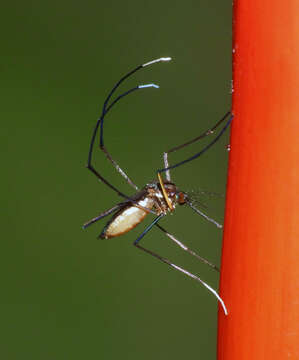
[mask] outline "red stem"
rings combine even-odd
[[[299,158],[299,0],[282,1],[274,0],[236,0],[234,5],[233,104],[234,119],[232,125],[223,249],[220,293],[228,308],[229,314],[226,318],[219,310],[218,349],[218,360],[236,360],[299,359]]]

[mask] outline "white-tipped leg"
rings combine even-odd
[[[172,57],[161,57],[161,58],[153,60],[142,65],[142,67],[147,67],[145,66],[151,65],[155,63],[162,62],[167,62],[173,59],[170,58]]]
[[[178,266],[174,264],[167,259],[148,249],[143,247],[139,244],[140,240],[151,230],[153,226],[158,224],[158,221],[165,215],[161,214],[147,227],[139,237],[135,240],[134,245],[135,246],[147,253],[155,257],[161,261],[167,264],[173,268],[196,280],[206,287],[218,300],[220,302],[226,316],[228,313],[226,307],[223,301],[216,291],[207,284],[197,276]]]
[[[150,87],[159,88],[159,86],[155,84],[151,83],[153,84],[149,84],[139,85],[138,88],[146,88]]]
[[[221,305],[226,316],[228,314],[228,312],[224,303],[224,302],[215,290],[212,288],[197,276],[178,266],[174,264],[167,259],[155,253],[150,250],[139,245],[137,242],[138,241],[144,236],[147,231],[148,233],[148,229],[146,229],[140,237],[135,241],[134,245],[140,249],[144,251],[157,258],[163,262],[167,264],[173,268],[181,272],[199,282],[204,286],[217,298]],[[153,222],[150,226],[154,225],[154,223]]]
[[[174,264],[171,264],[172,267],[182,272],[188,276],[198,281],[204,286],[217,298],[221,305],[224,311],[225,315],[228,315],[228,312],[223,300],[221,298],[215,290],[202,280],[197,276],[196,276],[180,267]]]
[[[168,168],[169,167],[168,158],[168,154],[169,153],[165,152],[163,153],[164,167],[164,168]],[[170,174],[170,170],[166,170],[165,172],[167,181],[169,181],[170,183],[171,179]]]

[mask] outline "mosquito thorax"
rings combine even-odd
[[[165,199],[159,182],[151,182],[144,187],[147,192],[146,197],[151,197],[154,201],[154,207],[158,216],[162,213],[166,214],[167,212],[171,211]],[[165,181],[164,186],[165,190],[174,210],[177,204],[181,205],[185,204],[187,199],[187,195],[177,189],[176,185],[170,182]]]

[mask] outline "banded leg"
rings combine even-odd
[[[160,219],[166,215],[162,214],[161,214],[149,225],[135,241],[133,244],[140,249],[149,254],[155,257],[161,261],[165,263],[171,267],[177,270],[194,279],[199,282],[204,286],[217,298],[221,305],[224,311],[225,315],[229,314],[228,313],[225,305],[223,301],[216,291],[212,288],[199,277],[176,265],[171,262],[167,259],[157,254],[150,250],[139,245],[140,240],[151,230],[153,226],[157,224]]]
[[[167,181],[171,181],[170,172],[169,170],[177,167],[195,159],[201,155],[207,150],[215,143],[216,143],[223,134],[231,122],[234,115],[231,115],[229,119],[223,128],[214,140],[198,153],[182,161],[171,166],[169,166],[168,158],[168,154],[174,152],[194,143],[207,136],[214,133],[218,126],[224,122],[231,113],[227,112],[214,126],[206,131],[195,138],[187,142],[173,148],[163,153],[164,167],[163,169],[158,170],[158,174],[159,173],[165,172]]]

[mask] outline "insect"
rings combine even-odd
[[[156,216],[152,222],[140,235],[133,243],[136,247],[155,257],[173,268],[198,281],[217,297],[223,308],[225,314],[227,315],[227,310],[225,304],[216,291],[207,284],[199,277],[176,265],[167,259],[140,245],[140,241],[155,225],[173,241],[184,250],[218,271],[217,267],[191,250],[159,224],[159,221],[170,212],[173,212],[178,205],[187,205],[199,215],[221,228],[222,226],[202,212],[194,205],[186,192],[180,190],[171,180],[170,170],[171,170],[196,159],[204,153],[219,140],[231,123],[233,117],[229,111],[212,128],[193,139],[181,145],[175,147],[163,153],[164,164],[164,168],[157,170],[157,180],[147,184],[140,190],[112,157],[104,144],[104,119],[114,105],[121,99],[135,91],[148,88],[159,88],[156,84],[139,85],[124,92],[111,100],[112,96],[121,84],[128,78],[138,71],[146,67],[157,63],[170,61],[172,59],[167,57],[154,60],[138,66],[122,77],[114,86],[104,102],[101,115],[98,120],[94,129],[91,140],[88,157],[87,168],[101,181],[120,196],[124,200],[111,208],[101,213],[83,225],[84,229],[101,219],[109,215],[114,214],[105,226],[99,237],[105,239],[116,237],[126,233],[139,224],[150,212]],[[95,142],[99,131],[99,146],[113,166],[120,174],[136,191],[135,195],[129,196],[119,191],[116,187],[106,180],[101,173],[96,170],[92,163],[92,158]],[[168,158],[168,154],[179,150],[213,133],[223,123],[225,124],[213,140],[200,151],[188,158],[173,165],[169,165]],[[165,181],[161,176],[165,173]]]

